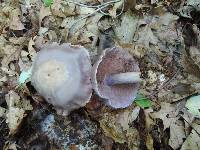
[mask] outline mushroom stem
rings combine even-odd
[[[125,72],[127,73],[122,73],[110,75],[107,76],[105,80],[106,80],[107,85],[111,86],[117,84],[123,84],[136,83],[141,82],[140,73],[141,72]]]

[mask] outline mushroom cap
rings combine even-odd
[[[115,48],[109,48],[104,50],[102,54],[100,56],[97,62],[94,64],[92,72],[92,81],[93,87],[96,93],[101,97],[108,100],[107,101],[108,105],[115,108],[124,108],[129,106],[133,101],[136,97],[138,88],[139,88],[139,83],[124,84],[120,84],[109,86],[106,83],[105,77],[112,74],[122,73],[129,72],[136,72],[140,71],[137,61],[126,51],[121,48],[117,47],[113,47]]]
[[[91,64],[88,51],[84,48],[80,46],[74,46],[70,44],[64,44],[60,45],[56,44],[52,44],[43,48],[37,55],[34,61],[33,65],[31,81],[32,84],[39,93],[44,97],[46,101],[54,105],[57,110],[57,112],[61,114],[66,115],[71,111],[80,107],[85,106],[90,99],[92,92],[92,87],[90,78],[91,76]]]

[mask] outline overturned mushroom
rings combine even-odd
[[[68,115],[70,111],[81,107],[85,105],[89,100],[91,96],[92,92],[92,88],[90,79],[91,73],[91,64],[88,51],[84,48],[80,46],[73,46],[69,44],[64,44],[59,46],[58,44],[54,44],[47,46],[40,51],[37,55],[33,64],[33,67],[31,81],[32,84],[39,93],[45,98],[47,102],[51,103],[56,109],[58,114],[64,115]]]
[[[94,89],[99,96],[105,99],[107,99],[108,105],[109,105],[115,108],[124,108],[128,106],[132,103],[136,96],[138,88],[139,88],[139,82],[141,81],[140,74],[140,70],[138,66],[138,64],[128,52],[118,47],[113,47],[115,48],[104,50],[99,59],[94,65],[93,70],[92,81]]]

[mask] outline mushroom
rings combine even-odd
[[[94,64],[92,72],[93,73],[92,77],[92,81],[93,87],[96,93],[101,97],[108,100],[107,101],[108,105],[109,105],[114,108],[123,108],[127,107],[132,103],[135,98],[137,94],[137,91],[139,87],[139,82],[141,81],[140,74],[140,70],[137,61],[126,51],[121,48],[117,47],[115,47],[110,49],[110,48],[104,50],[102,54],[100,56],[97,62]]]
[[[59,45],[54,43],[43,48],[37,55],[34,61],[33,65],[31,81],[32,84],[38,92],[44,97],[46,101],[54,106],[58,114],[63,115],[68,115],[71,111],[79,108],[86,105],[86,104],[90,99],[92,92],[92,86],[90,78],[91,76],[91,68],[92,68],[90,60],[88,51],[84,48],[80,46],[74,46],[70,44],[65,44]]]

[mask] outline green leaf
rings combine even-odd
[[[144,95],[138,94],[135,100],[135,103],[140,107],[144,109],[144,108],[148,108],[152,106],[151,101],[143,96]]]
[[[53,0],[43,0],[45,6],[48,7],[52,5],[53,4]]]
[[[187,100],[186,104],[185,105],[185,106],[191,114],[192,114],[196,116],[200,116],[200,95],[196,96],[193,96]]]

